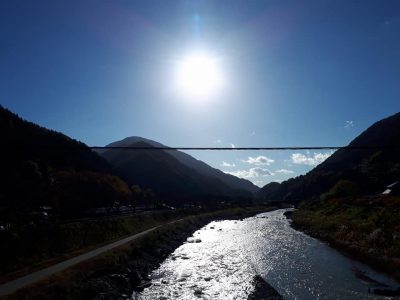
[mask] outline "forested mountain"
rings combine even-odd
[[[110,165],[96,153],[92,151],[83,143],[77,141],[61,133],[51,130],[45,128],[28,121],[24,120],[17,115],[6,109],[0,106],[0,129],[2,148],[3,154],[1,158],[6,163],[12,160],[33,160],[45,163],[54,167],[64,167],[73,168],[79,170],[87,170],[107,172],[111,171]]]
[[[110,206],[117,202],[130,202],[131,193],[127,185],[113,173],[113,169],[105,160],[82,143],[72,139],[61,133],[50,130],[24,120],[17,115],[0,106],[1,165],[0,192],[0,213],[2,217],[7,218],[17,215],[29,214],[43,206],[50,206],[60,213],[75,214],[92,207]]]
[[[252,198],[252,193],[247,190],[242,190],[237,187],[231,186],[217,177],[205,174],[194,168],[190,167],[177,158],[180,154],[189,161],[196,159],[178,151],[170,150],[137,150],[109,149],[100,152],[103,157],[113,165],[118,173],[125,180],[130,184],[136,183],[145,188],[150,188],[158,195],[167,199],[171,202],[189,201],[208,198],[213,199],[217,197],[243,197]],[[132,138],[108,145],[110,146],[148,147],[161,146],[163,145],[140,138]],[[205,164],[197,161],[196,164]]]
[[[22,119],[17,115],[0,106],[0,119],[1,151],[0,162],[2,166],[0,189],[0,215],[3,220],[11,219],[16,220],[28,217],[46,207],[50,207],[52,211],[60,215],[77,216],[93,208],[117,206],[123,204],[131,204],[146,194],[146,199],[157,197],[163,201],[180,205],[187,203],[209,203],[224,201],[224,198],[251,199],[256,188],[250,182],[227,175],[186,154],[174,150],[160,151],[137,151],[115,150],[99,151],[101,155],[93,151],[83,143],[77,141],[61,133],[50,130]],[[129,140],[128,145],[147,146],[156,145],[136,140]]]
[[[244,179],[225,173],[218,169],[212,167],[200,160],[196,159],[188,154],[181,151],[170,149],[172,150],[163,150],[167,153],[173,157],[181,163],[189,168],[193,169],[200,174],[205,176],[212,177],[218,179],[223,183],[233,189],[238,189],[254,193],[258,191],[260,188],[248,180]],[[165,145],[149,139],[133,136],[135,137],[128,137],[120,141],[114,142],[106,146],[111,146],[119,147],[130,146],[138,142],[144,142],[154,147],[166,147]]]
[[[386,186],[400,179],[400,112],[374,124],[352,141],[348,146],[355,147],[362,147],[359,149],[341,149],[337,151],[325,161],[305,175],[285,181],[280,184],[272,183],[265,185],[258,193],[258,197],[264,200],[286,201],[297,202],[304,200],[317,199],[324,193],[328,192],[336,186],[335,190],[345,189],[350,190],[352,194],[365,195],[382,192]]]

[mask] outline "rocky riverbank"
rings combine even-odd
[[[245,212],[243,211],[237,215],[223,216],[210,216],[203,218],[197,218],[188,223],[186,222],[174,230],[161,230],[156,233],[156,236],[151,243],[144,248],[136,249],[129,254],[129,258],[127,264],[112,271],[105,273],[95,274],[85,282],[86,289],[90,290],[93,295],[92,299],[96,300],[109,299],[131,299],[133,292],[133,298],[139,298],[140,292],[151,285],[149,274],[155,269],[177,248],[190,238],[194,232],[212,221],[220,219],[240,219],[251,216],[262,211]],[[278,293],[258,275],[254,278],[255,290],[249,297],[249,299],[267,299],[269,300],[282,299]],[[168,282],[161,282],[167,286]],[[197,243],[202,241],[193,241]]]
[[[197,220],[192,222],[184,222],[186,226],[179,226],[173,230],[167,230],[163,229],[157,230],[149,240],[146,239],[142,247],[136,247],[130,251],[126,264],[111,270],[97,272],[85,281],[85,288],[91,295],[90,299],[130,299],[133,293],[139,293],[152,284],[149,275],[152,270],[156,269],[163,260],[190,237],[197,229],[207,224],[209,220]]]
[[[55,299],[59,300],[68,299],[93,299],[97,300],[104,299],[131,299],[133,293],[139,293],[145,288],[151,285],[149,274],[161,264],[165,259],[169,255],[192,235],[195,231],[214,220],[231,219],[243,219],[275,208],[254,207],[252,208],[236,208],[187,217],[174,223],[167,224],[144,236],[130,244],[111,251],[97,258],[67,270],[34,286],[22,290],[4,299],[37,299],[46,300]],[[257,284],[259,290],[270,291],[274,290],[264,288],[266,285]]]

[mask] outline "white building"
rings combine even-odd
[[[394,188],[398,188],[398,186],[397,186],[399,182],[400,181],[397,181],[393,183],[387,186],[386,185],[386,190],[381,194],[386,195],[387,195],[391,193]]]

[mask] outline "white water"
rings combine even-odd
[[[365,271],[367,275],[394,288],[398,286],[396,282],[390,278],[373,270],[367,266],[344,256],[324,243],[308,236],[291,228],[289,222],[283,214],[286,210],[277,210],[239,221],[220,221],[211,223],[194,233],[193,237],[202,241],[198,243],[185,243],[166,259],[159,268],[152,273],[152,286],[144,290],[140,295],[134,293],[133,299],[245,299],[253,289],[252,282],[254,275],[259,274],[270,284],[286,299],[386,299],[369,293],[368,288],[374,288],[356,277],[352,271],[352,266]]]

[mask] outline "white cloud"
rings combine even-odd
[[[216,139],[218,140],[214,140],[213,143],[216,144],[221,144],[222,142],[222,140],[220,139]]]
[[[249,178],[253,178],[265,176],[270,176],[274,174],[269,171],[269,170],[261,168],[262,167],[253,167],[255,168],[251,168],[248,170],[239,170],[231,172],[225,172],[225,173],[233,175],[237,177],[249,179]]]
[[[344,128],[349,129],[354,127],[354,121],[350,120],[349,121],[345,121],[345,123]]]
[[[263,180],[253,180],[252,182],[257,185],[257,186],[262,187],[265,185],[265,181]]]
[[[258,166],[265,165],[269,165],[274,162],[274,160],[266,157],[264,156],[260,156],[256,157],[248,157],[248,159],[246,160],[244,160],[242,161],[250,164],[253,164]]]
[[[293,174],[294,172],[294,171],[286,169],[282,169],[274,171],[277,173],[288,174]]]
[[[223,167],[235,167],[235,164],[234,163],[230,163],[223,161],[221,165]]]
[[[309,154],[305,155],[301,153],[294,153],[291,158],[293,163],[295,164],[306,165],[315,166],[321,163],[327,159],[327,158],[333,154],[333,152],[329,152],[331,153],[315,153],[312,155]]]
[[[236,146],[232,143],[230,144],[231,148],[236,148]]]

